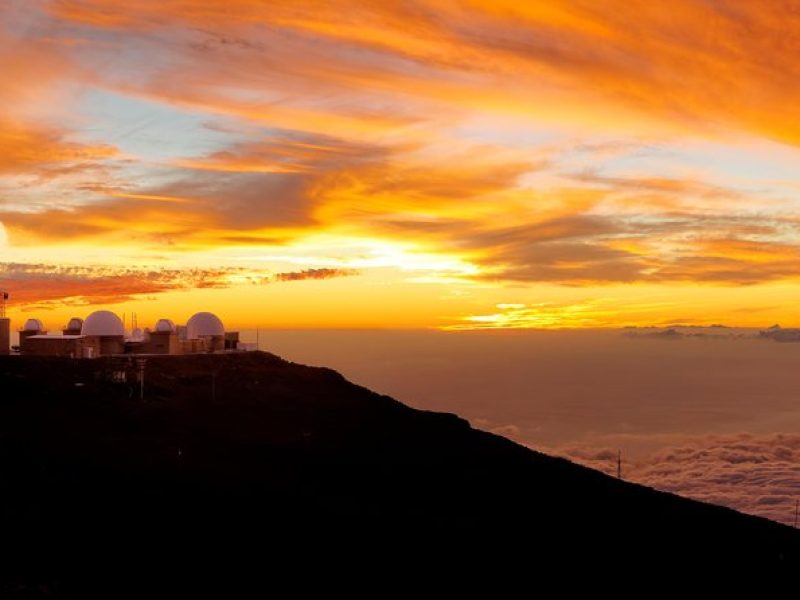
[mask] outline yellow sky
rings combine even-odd
[[[14,319],[37,315],[52,327],[101,307],[138,315],[144,324],[166,315],[179,321],[198,309],[211,309],[237,327],[577,327],[720,322],[735,325],[798,324],[794,309],[800,288],[798,107],[800,12],[788,0],[753,3],[680,0],[666,7],[647,2],[383,2],[341,2],[165,0],[118,4],[95,0],[9,0],[0,6],[0,236],[0,286],[11,292]]]

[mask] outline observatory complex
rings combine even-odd
[[[208,353],[253,349],[251,344],[240,343],[238,332],[226,332],[222,321],[215,315],[209,312],[197,312],[183,326],[177,325],[171,320],[164,318],[157,321],[152,329],[140,329],[134,326],[128,334],[121,318],[114,313],[106,310],[92,312],[86,319],[74,318],[56,335],[48,332],[41,320],[33,318],[27,320],[19,332],[19,352],[24,355],[87,358],[116,355],[174,355]],[[0,354],[9,352],[9,320],[0,315]]]

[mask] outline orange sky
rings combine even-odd
[[[517,2],[513,1],[315,2],[268,0],[167,0],[115,3],[99,0],[6,0],[0,8],[0,287],[11,291],[13,318],[40,316],[50,328],[98,307],[138,314],[145,323],[165,315],[180,321],[197,309],[211,309],[237,327],[597,327],[672,323],[800,324],[793,311],[800,296],[800,151],[800,72],[800,12],[795,2],[630,1]]]

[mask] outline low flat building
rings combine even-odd
[[[97,347],[98,339],[82,335],[44,335],[40,334],[25,337],[24,354],[35,356],[57,356],[73,358],[91,358],[98,355]]]

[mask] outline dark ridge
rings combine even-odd
[[[339,578],[377,569],[400,580],[448,573],[451,567],[471,576],[500,573],[517,578],[547,575],[546,565],[568,566],[575,571],[621,565],[669,572],[715,566],[788,574],[800,567],[800,536],[795,530],[770,521],[627,483],[470,427],[466,421],[454,415],[416,410],[351,383],[334,371],[289,363],[268,353],[147,358],[144,401],[140,402],[135,363],[110,358],[76,361],[49,358],[0,357],[0,544],[4,557],[0,597],[85,597],[89,595],[153,597],[167,585],[202,586],[221,581],[248,589],[297,568],[307,571],[336,565]],[[126,382],[114,381],[114,373],[125,372]]]

